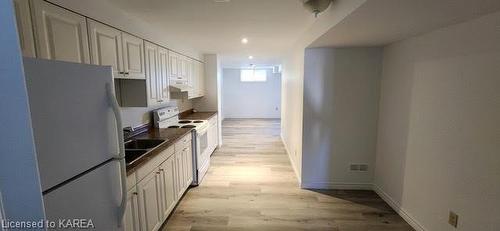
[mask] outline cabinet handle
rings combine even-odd
[[[125,72],[119,72],[119,74],[125,74]]]
[[[159,169],[160,172],[163,172],[165,170],[163,169]]]
[[[188,148],[187,147],[182,150],[185,151],[188,149]]]
[[[126,72],[123,74],[128,75],[129,75],[129,72]]]
[[[138,193],[136,192],[131,193],[134,195],[138,195]]]
[[[160,171],[156,172],[157,175],[161,174],[160,173]]]

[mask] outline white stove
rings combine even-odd
[[[193,149],[193,164],[196,168],[193,167],[193,181],[192,185],[199,185],[206,173],[210,164],[210,154],[208,148],[208,139],[207,132],[209,125],[207,120],[179,120],[178,116],[179,112],[178,107],[167,107],[153,111],[155,127],[162,129],[193,128],[192,151]]]

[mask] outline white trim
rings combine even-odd
[[[335,182],[302,182],[302,188],[313,189],[332,189],[353,190],[372,190],[373,188],[371,183],[355,183]]]
[[[0,189],[0,223],[3,222],[3,221],[5,218],[2,199],[2,197],[3,199],[2,194]],[[4,231],[5,229],[4,230],[3,225],[0,225],[0,231]]]
[[[388,194],[381,189],[381,188],[374,184],[373,187],[373,191],[376,193],[394,210],[411,226],[417,231],[426,231],[426,229],[411,215],[398,203],[391,198]]]
[[[288,149],[287,144],[284,139],[283,136],[282,132],[280,132],[280,137],[283,144],[285,148],[285,150],[290,161],[294,172],[296,176],[298,183],[298,184],[300,188],[302,184],[301,182],[301,178],[299,173],[295,162],[291,155],[291,154]]]

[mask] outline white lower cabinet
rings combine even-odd
[[[125,230],[128,231],[133,231],[140,230],[140,220],[139,216],[138,199],[138,195],[137,190],[134,186],[134,188],[128,191],[127,198],[127,204],[125,216]]]
[[[158,169],[154,169],[156,170],[152,172],[141,181],[137,186],[138,193],[140,214],[141,220],[141,230],[157,230],[161,227],[163,219],[160,212],[161,208],[161,186],[160,173]]]
[[[209,128],[207,132],[208,136],[208,148],[211,154],[213,153],[219,144],[218,141],[219,134],[218,133],[218,116],[216,115],[209,119]]]
[[[134,186],[130,187],[127,197],[127,205],[125,217],[125,230],[136,231],[154,231],[159,230],[191,183],[193,178],[193,170],[191,140],[191,134],[187,134],[174,145],[175,148],[169,148],[138,169],[134,175],[138,183]],[[134,182],[128,179],[128,182]]]
[[[166,219],[175,206],[177,198],[176,199],[175,178],[175,156],[170,156],[165,162],[160,165],[161,176],[162,188],[161,186],[163,196],[162,201],[162,218]]]

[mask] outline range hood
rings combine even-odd
[[[186,84],[171,84],[170,87],[170,91],[177,92],[188,92],[193,90],[194,89]]]

